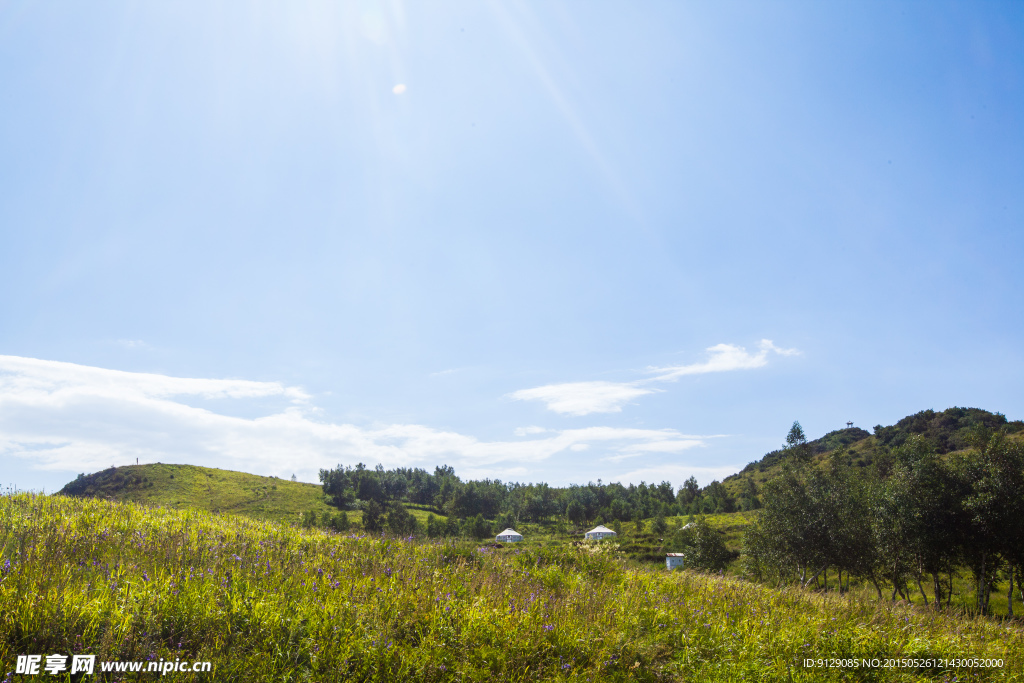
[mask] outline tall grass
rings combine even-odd
[[[1022,629],[993,621],[931,614],[912,607],[770,589],[732,579],[628,566],[609,545],[490,549],[459,542],[341,536],[234,517],[91,500],[17,494],[0,498],[0,675],[9,677],[17,654],[94,653],[101,660],[184,659],[213,661],[214,673],[193,675],[200,681],[512,681],[961,680],[1024,679]],[[804,669],[804,658],[969,657],[1003,658],[1005,666],[996,670]],[[168,674],[163,680],[192,680],[193,674]]]

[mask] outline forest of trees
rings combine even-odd
[[[886,446],[871,467],[852,466],[847,452],[842,447],[828,454],[823,463],[812,462],[809,449],[798,423],[791,430],[786,449],[790,455],[779,474],[763,485],[763,509],[743,540],[746,570],[752,578],[778,582],[800,581],[804,586],[827,584],[828,571],[834,571],[840,591],[852,579],[871,584],[882,598],[884,585],[890,599],[907,598],[915,588],[926,603],[930,600],[924,586],[929,583],[934,606],[951,602],[955,576],[965,569],[974,579],[978,612],[987,613],[991,588],[999,579],[1008,580],[1010,597],[1024,562],[1024,444],[1007,436],[1017,428],[996,430],[979,420],[958,434],[960,449],[946,458],[923,431],[904,435],[893,449]]]
[[[544,484],[507,483],[497,480],[462,481],[449,466],[436,467],[433,473],[420,469],[400,468],[388,471],[379,466],[373,470],[359,463],[354,467],[339,466],[332,470],[321,470],[320,479],[329,503],[341,510],[363,509],[364,528],[371,531],[388,529],[401,533],[414,530],[414,523],[405,506],[416,505],[448,518],[447,522],[437,521],[435,528],[423,529],[431,536],[467,534],[482,537],[488,535],[493,527],[511,527],[523,522],[544,522],[557,519],[578,528],[598,523],[607,524],[678,515],[729,511],[756,506],[756,490],[750,489],[743,498],[735,499],[718,480],[702,488],[692,476],[677,491],[671,483],[628,485],[601,482],[557,488]]]

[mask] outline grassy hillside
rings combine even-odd
[[[612,543],[492,549],[452,541],[422,542],[337,535],[230,516],[87,499],[19,494],[0,498],[0,675],[10,679],[16,655],[93,652],[102,661],[211,661],[211,674],[168,673],[167,681],[659,681],[1019,680],[1024,677],[1024,634],[1020,628],[992,620],[963,618],[861,599],[776,590],[726,578],[636,567],[619,559]],[[879,669],[805,667],[807,658],[879,659]],[[996,660],[999,667],[940,666],[934,661],[969,657]],[[882,666],[895,658],[918,660]]]
[[[314,511],[321,516],[325,513],[333,514],[338,511],[326,504],[320,486],[238,472],[188,465],[149,464],[112,468],[80,477],[66,485],[58,494],[79,497],[88,497],[125,502],[133,502],[176,509],[189,509],[238,514],[258,519],[287,523],[297,523],[301,514]],[[359,520],[360,512],[348,512],[350,519]]]

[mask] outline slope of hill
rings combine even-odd
[[[319,485],[295,482],[245,473],[188,465],[148,464],[113,468],[79,477],[65,486],[59,493],[67,496],[97,498],[178,509],[187,508],[244,515],[249,517],[287,523],[296,523],[302,514],[314,511],[321,516],[325,513],[334,514],[338,511],[327,505]]]
[[[908,416],[889,426],[876,425],[872,433],[857,427],[833,431],[807,443],[813,458],[820,460],[830,453],[841,449],[851,465],[863,467],[872,465],[880,458],[886,457],[890,450],[903,444],[912,436],[919,436],[929,443],[940,455],[969,447],[971,435],[979,430],[1004,433],[1013,438],[1024,438],[1024,421],[1008,421],[1004,415],[976,408],[953,407],[940,412],[927,410]],[[750,463],[741,471],[722,480],[726,490],[735,497],[740,498],[748,488],[748,479],[758,488],[766,481],[774,477],[790,455],[784,448],[766,454],[760,459]]]

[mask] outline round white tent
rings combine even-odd
[[[523,536],[509,527],[496,536],[496,542],[517,542],[523,540]]]
[[[617,536],[616,532],[602,525],[599,525],[590,531],[586,532],[585,537],[586,539],[599,540],[606,538],[613,538]]]

